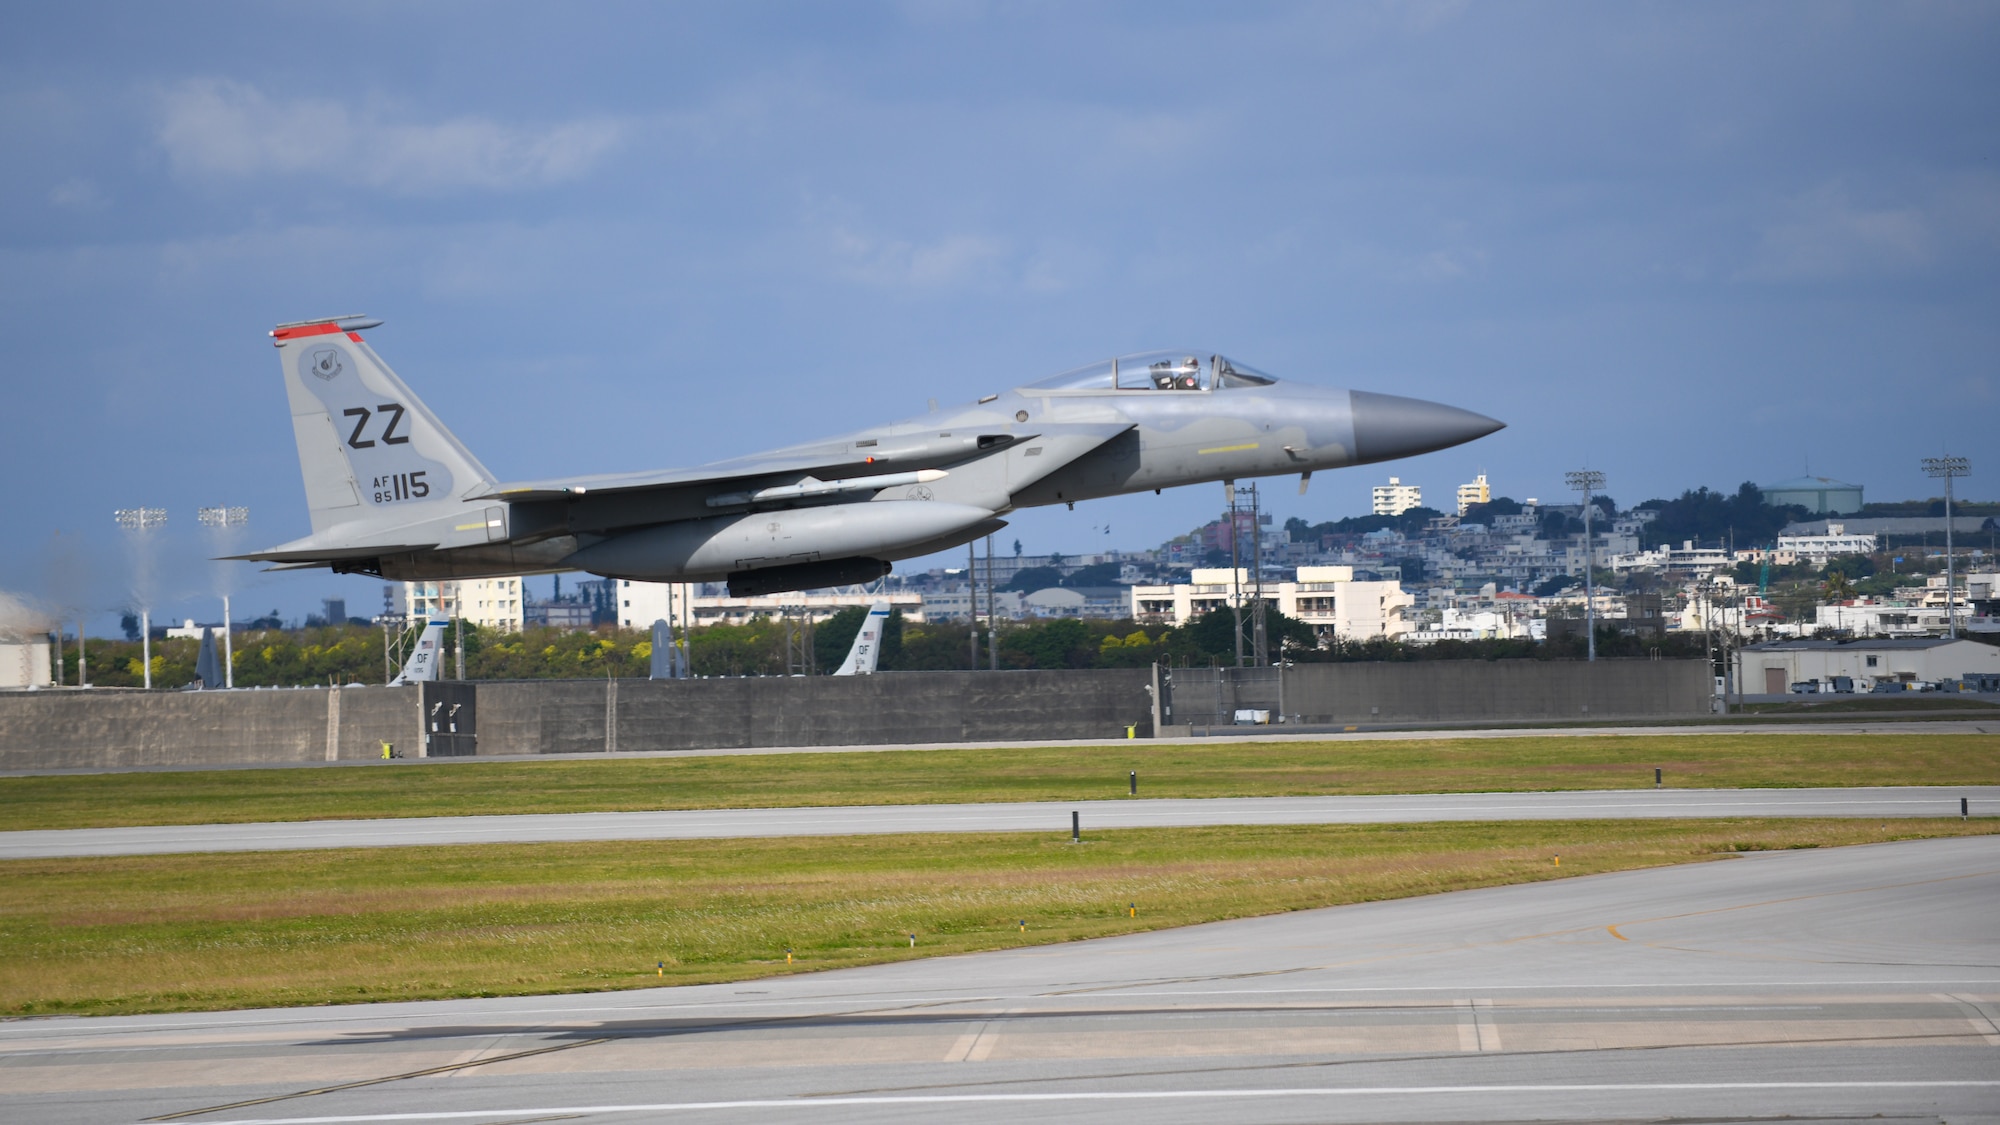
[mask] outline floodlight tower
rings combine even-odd
[[[1583,498],[1583,512],[1586,554],[1586,594],[1587,660],[1595,662],[1594,601],[1594,545],[1592,535],[1592,493],[1605,486],[1605,474],[1594,469],[1565,472],[1566,483],[1571,489],[1581,491]]]
[[[248,525],[248,507],[217,507],[198,508],[198,521],[202,526],[212,529],[221,537],[226,538],[233,529]],[[233,690],[233,663],[230,594],[225,591],[222,596],[224,614],[223,629],[225,687]]]
[[[167,519],[166,509],[141,507],[114,510],[114,518],[118,525],[130,535],[143,570],[150,561],[146,554],[146,548],[152,531],[164,525]],[[150,645],[150,618],[148,598],[143,590],[137,590],[141,603],[142,663],[143,687],[151,689]]]
[[[1922,459],[1922,466],[1928,477],[1944,479],[1945,485],[1945,496],[1947,580],[1946,588],[1947,614],[1947,637],[1956,639],[1952,513],[1953,479],[1969,475],[1969,459],[1962,456],[1945,456]]]

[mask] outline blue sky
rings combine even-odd
[[[1558,495],[1564,468],[1599,467],[1620,502],[1813,471],[1864,484],[1873,499],[1931,494],[1916,461],[1945,449],[1974,458],[1967,495],[1999,495],[1991,435],[1999,406],[2000,6],[1933,3],[671,4],[77,4],[18,6],[0,43],[0,320],[9,438],[0,448],[10,490],[0,589],[109,614],[143,585],[161,615],[213,617],[209,592],[228,584],[245,608],[301,615],[329,594],[372,609],[375,581],[210,567],[192,523],[198,504],[249,505],[257,545],[303,534],[306,520],[276,362],[263,332],[276,322],[357,311],[385,318],[370,341],[497,473],[508,479],[689,464],[909,414],[1115,353],[1184,344],[1224,351],[1285,377],[1439,399],[1508,420],[1510,429],[1459,450],[1272,487],[1274,512],[1318,520],[1365,511],[1368,487],[1393,472],[1439,498],[1480,470],[1513,497]],[[1030,551],[1147,547],[1215,516],[1220,487],[1020,513],[1012,530]],[[150,576],[136,579],[109,511],[142,503],[171,512]]]

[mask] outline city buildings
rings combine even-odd
[[[1269,605],[1309,625],[1322,642],[1394,638],[1407,643],[1572,637],[1586,616],[1582,576],[1588,555],[1576,505],[1497,502],[1483,474],[1456,491],[1460,512],[1415,520],[1347,519],[1314,524],[1298,517],[1277,528],[1269,514],[1239,508],[1151,550],[1071,555],[995,554],[991,574],[996,584],[1024,586],[989,595],[998,618],[1135,619],[1177,627],[1229,606],[1238,579],[1248,600],[1260,574]],[[1626,634],[1708,633],[1755,639],[1886,637],[1913,640],[1945,631],[1947,595],[1937,558],[1944,520],[1920,516],[1797,522],[1778,532],[1768,515],[1754,544],[1738,525],[1709,527],[1707,540],[1659,544],[1661,521],[1685,529],[1700,509],[1669,503],[1605,514],[1594,526],[1599,571],[1592,617]],[[981,555],[974,586],[962,565],[898,574],[869,586],[741,598],[726,597],[719,586],[679,586],[593,579],[556,587],[572,596],[532,602],[527,621],[558,627],[646,627],[663,618],[679,629],[787,616],[823,619],[885,597],[911,622],[984,620],[988,612],[988,561]],[[2000,634],[2000,577],[1992,561],[2000,532],[1989,516],[1960,516],[1956,525],[1960,575],[1955,601],[1960,632]],[[502,630],[518,628],[519,580],[401,586],[411,617],[458,616]],[[1374,493],[1379,508],[1407,515],[1422,491],[1393,478]],[[1214,564],[1235,549],[1241,575]],[[1829,565],[1844,569],[1841,581],[1816,572]]]
[[[924,591],[919,595],[923,620],[962,622],[976,616],[980,620],[987,620],[989,603],[992,615],[1005,619],[1019,618],[1023,612],[1023,596],[1019,591],[997,590],[989,592],[982,575],[977,608],[972,605],[973,594],[969,586],[961,585]]]
[[[1459,486],[1456,493],[1457,513],[1461,517],[1465,516],[1473,505],[1490,503],[1492,498],[1487,476],[1480,473],[1473,482]]]
[[[1263,590],[1265,601],[1281,613],[1309,624],[1321,642],[1399,637],[1411,631],[1415,598],[1394,581],[1357,581],[1352,566],[1301,566],[1294,581],[1264,581]],[[1216,610],[1228,611],[1240,592],[1241,601],[1247,605],[1255,594],[1248,570],[1223,568],[1195,568],[1188,582],[1166,585],[1135,585],[1130,588],[1130,613],[1136,620],[1179,627]]]
[[[1022,608],[1028,616],[1041,618],[1070,617],[1107,620],[1125,619],[1131,615],[1129,588],[1122,586],[1090,586],[1086,587],[1053,587],[1030,592],[1021,597]]]
[[[850,607],[867,608],[877,601],[886,601],[913,623],[925,620],[924,596],[915,592],[870,593],[864,586],[741,597],[705,593],[703,585],[684,583],[653,583],[618,580],[615,589],[618,626],[643,630],[659,620],[666,620],[677,630],[716,624],[742,625],[760,617],[777,618],[788,616],[821,622]]]
[[[521,577],[486,578],[403,583],[403,613],[406,619],[443,620],[464,620],[480,628],[503,632],[519,632],[525,622]]]
[[[1779,534],[1776,543],[1777,560],[1783,563],[1801,561],[1822,567],[1830,558],[1853,555],[1873,555],[1878,548],[1878,537],[1871,534],[1849,534],[1842,523],[1828,522],[1822,534]]]
[[[2000,676],[2000,647],[1969,640],[1930,637],[1922,638],[1845,640],[1792,639],[1748,645],[1737,650],[1733,659],[1736,689],[1746,694],[1786,694],[1793,685],[1815,682],[1828,686],[1835,676],[1850,680],[1854,691],[1863,692],[1880,687],[1905,690],[1924,684],[1935,684],[1968,676]]]
[[[1387,485],[1375,486],[1372,491],[1372,514],[1377,515],[1397,516],[1410,509],[1422,506],[1421,490],[1419,486],[1402,484],[1399,477],[1391,476]]]

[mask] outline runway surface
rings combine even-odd
[[[212,1122],[814,1122],[1226,1122],[1839,1119],[2000,1122],[2000,838],[1981,837],[1740,856],[1723,861],[1313,911],[1063,945],[694,988],[338,1008],[0,1023],[0,1120],[96,1125],[166,1119]]]
[[[444,817],[18,831],[0,833],[0,859],[457,844],[846,835],[933,832],[1069,832],[1073,811],[1086,829],[1228,825],[1710,817],[1926,817],[1959,815],[1961,798],[1974,816],[2000,812],[2000,786],[1737,790],[1646,790],[1100,801],[820,807]]]
[[[1294,732],[1282,727],[1221,727],[1201,736],[1174,736],[1133,741],[1114,738],[731,748],[660,751],[627,751],[549,755],[486,755],[421,759],[318,761],[0,770],[0,777],[282,769],[387,769],[468,766],[497,762],[534,762],[668,758],[995,749],[1097,747],[1131,745],[1142,749],[1224,743],[1256,743],[1606,737],[1729,736],[1751,735],[1804,736],[1888,734],[1907,735],[2000,734],[2000,712],[1992,718],[1924,719],[1919,712],[1906,719],[1822,719],[1774,718],[1757,721],[1712,721],[1693,724],[1483,727],[1391,726]]]

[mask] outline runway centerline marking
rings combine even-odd
[[[1467,1095],[1720,1092],[1835,1090],[1970,1090],[2000,1088],[2000,1080],[1881,1080],[1877,1081],[1789,1081],[1767,1082],[1518,1084],[1427,1086],[1259,1088],[1220,1090],[1017,1093],[946,1095],[804,1097],[693,1102],[519,1108],[510,1110],[435,1111],[230,1120],[226,1125],[346,1125],[350,1123],[463,1120],[525,1114],[551,1117],[565,1115],[659,1113],[736,1109],[789,1109],[873,1106],[1132,1101]]]

